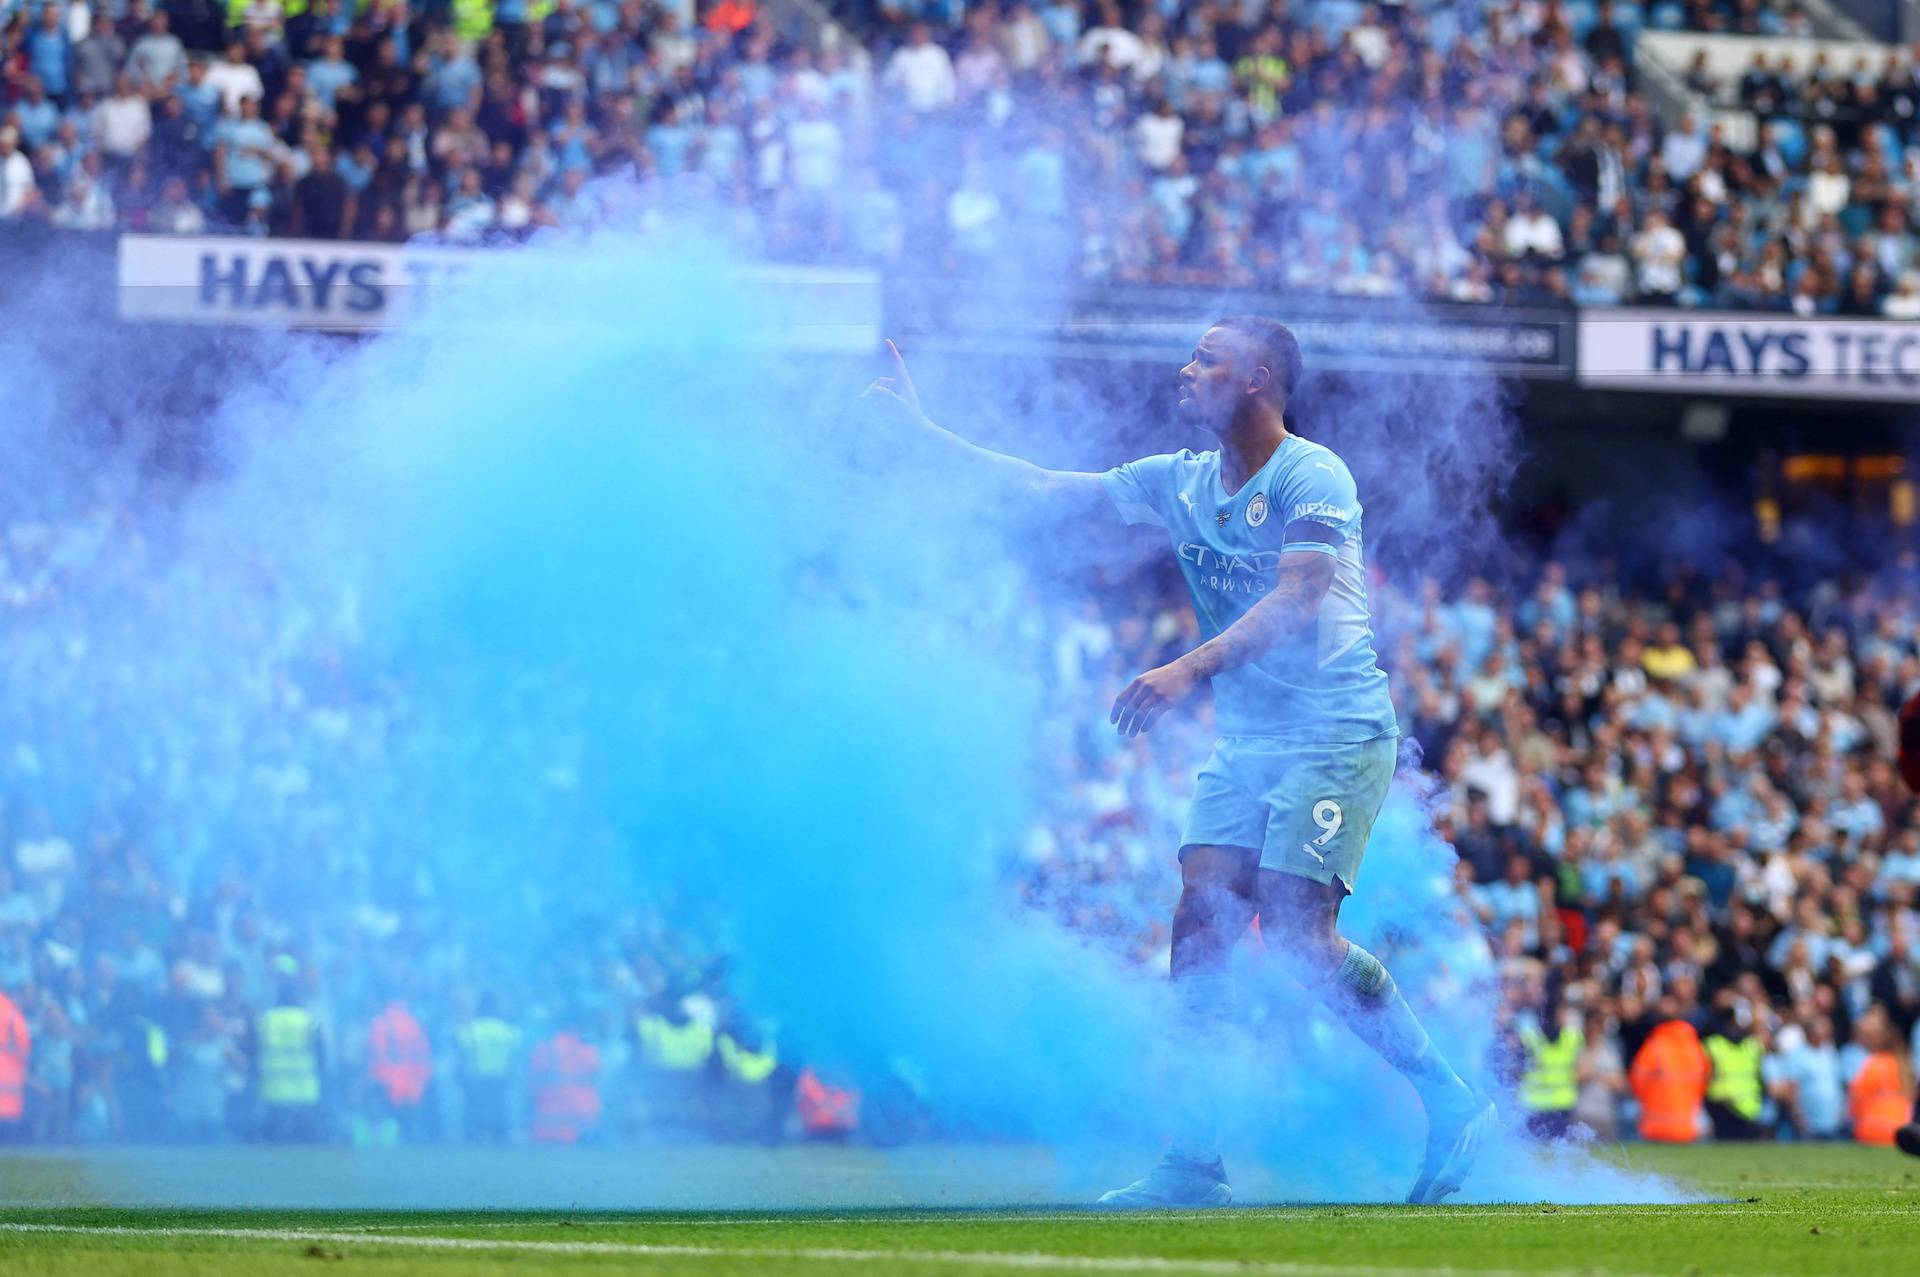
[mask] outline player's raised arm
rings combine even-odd
[[[1248,611],[1212,639],[1170,663],[1137,676],[1117,697],[1109,718],[1122,735],[1133,736],[1150,729],[1164,712],[1186,696],[1200,681],[1253,662],[1283,640],[1314,625],[1335,573],[1333,557],[1310,551],[1289,551],[1280,556],[1274,588]],[[1310,528],[1301,535],[1317,536]]]
[[[933,422],[925,413],[901,352],[890,339],[885,342],[891,371],[872,382],[861,396],[862,401],[881,407],[911,433],[911,439],[925,444],[940,464],[956,464],[981,481],[1015,497],[1031,497],[1044,515],[1059,520],[1095,517],[1111,509],[1098,474],[1048,469],[974,444]]]

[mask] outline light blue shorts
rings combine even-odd
[[[1321,745],[1259,737],[1222,737],[1201,769],[1181,849],[1198,844],[1258,848],[1261,867],[1324,883],[1337,880],[1351,893],[1375,819],[1384,805],[1397,765],[1398,736],[1390,735],[1357,744]]]

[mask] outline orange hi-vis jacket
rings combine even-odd
[[[24,1115],[24,1091],[31,1046],[31,1036],[25,1020],[18,1008],[4,993],[0,993],[0,1122],[19,1122]]]
[[[1711,1063],[1692,1024],[1673,1019],[1657,1026],[1634,1058],[1628,1077],[1641,1106],[1639,1129],[1642,1138],[1652,1141],[1687,1143],[1699,1139],[1701,1109],[1711,1075]]]
[[[1849,1109],[1855,1140],[1867,1144],[1890,1145],[1898,1128],[1912,1119],[1914,1111],[1911,1093],[1903,1081],[1897,1057],[1890,1052],[1882,1051],[1869,1055],[1848,1087]]]
[[[730,36],[752,25],[758,14],[756,5],[750,0],[720,0],[709,11],[704,21],[709,30],[719,35]]]
[[[537,1046],[530,1063],[533,1083],[534,1114],[531,1134],[536,1141],[571,1144],[577,1142],[598,1123],[602,1105],[598,1079],[600,1064],[597,1049],[570,1032],[561,1031]]]
[[[801,1073],[796,1084],[795,1099],[801,1126],[807,1133],[816,1134],[853,1131],[858,1126],[858,1094],[854,1090],[831,1086],[823,1082],[813,1069],[809,1068]]]
[[[424,1031],[402,1002],[391,1001],[372,1023],[369,1036],[369,1070],[390,1103],[396,1106],[413,1106],[421,1103],[433,1072],[431,1052]]]

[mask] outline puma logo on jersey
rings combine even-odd
[[[1337,476],[1337,472],[1334,466],[1328,463],[1322,462],[1314,462],[1313,465],[1329,473]]]
[[[1183,502],[1190,516],[1194,516],[1196,504],[1189,494],[1183,491],[1177,493],[1178,498]]]

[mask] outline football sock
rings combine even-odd
[[[1446,1102],[1471,1093],[1432,1043],[1423,1026],[1398,989],[1391,975],[1375,956],[1356,944],[1350,944],[1345,958],[1325,987],[1326,1001],[1342,1014],[1355,1034],[1409,1079],[1430,1108],[1434,1102]]]
[[[1204,1062],[1218,1049],[1220,1035],[1232,1019],[1236,1003],[1235,979],[1228,973],[1190,974],[1174,981],[1173,989],[1178,1010],[1173,1045],[1179,1106],[1174,1137],[1168,1150],[1176,1157],[1204,1165],[1217,1161],[1219,1119],[1206,1086]]]

